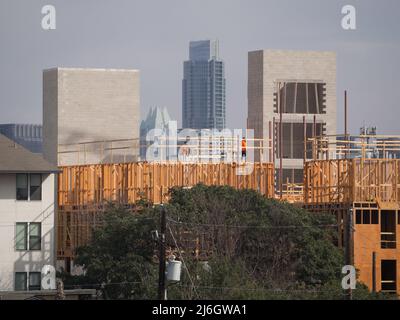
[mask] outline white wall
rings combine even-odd
[[[139,149],[138,143],[139,135],[140,107],[140,83],[138,70],[107,69],[56,68],[43,71],[43,153],[45,158],[54,164],[63,165],[92,164],[102,162],[112,162],[133,161],[137,160]],[[136,139],[136,146],[131,142],[116,142],[111,145],[101,142],[119,139]],[[76,145],[77,143],[96,142],[100,142],[94,144]],[[109,148],[120,148],[110,152]],[[126,150],[127,146],[131,148],[128,153]]]
[[[42,201],[16,201],[16,174],[0,174],[0,291],[5,291],[14,290],[14,272],[40,272],[43,266],[47,264],[55,265],[55,174],[43,174],[42,193]],[[15,246],[16,222],[41,222],[42,234],[42,251],[16,251]]]

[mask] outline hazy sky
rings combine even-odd
[[[226,64],[227,94],[227,123],[230,128],[241,128],[245,126],[247,114],[247,51],[261,49],[333,50],[338,54],[338,112],[339,130],[343,129],[343,90],[349,89],[349,118],[351,131],[355,133],[361,125],[377,125],[379,133],[400,134],[398,123],[400,119],[400,0],[195,0],[0,0],[0,122],[41,123],[42,115],[42,69],[59,66],[69,67],[131,68],[141,69],[141,107],[142,118],[151,106],[166,106],[172,117],[181,121],[181,95],[182,63],[188,56],[188,44],[190,40],[216,38],[220,39],[220,54]],[[341,28],[341,7],[347,4],[355,5],[357,12],[357,31],[346,31]],[[41,7],[47,4],[55,5],[57,15],[57,30],[45,32],[41,27]]]

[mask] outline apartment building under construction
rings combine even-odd
[[[393,292],[400,293],[400,252],[399,248],[400,216],[400,160],[389,156],[395,151],[400,149],[400,141],[398,137],[383,137],[362,135],[356,138],[348,136],[337,137],[320,137],[309,141],[312,146],[313,160],[305,162],[304,195],[304,207],[313,212],[330,212],[336,215],[340,226],[339,233],[339,245],[348,245],[349,255],[348,262],[356,267],[359,273],[359,280],[367,285],[372,291]]]
[[[359,279],[373,291],[394,292],[399,293],[400,252],[398,248],[400,229],[400,159],[388,157],[400,147],[400,140],[393,137],[371,137],[364,135],[356,138],[347,136],[321,136],[307,139],[304,147],[312,156],[304,162],[304,180],[294,192],[291,183],[285,184],[284,197],[275,188],[274,164],[269,162],[251,162],[253,169],[246,174],[237,174],[250,163],[236,163],[204,164],[172,162],[155,163],[110,163],[62,167],[59,177],[58,190],[57,258],[65,262],[73,260],[76,248],[89,240],[93,229],[101,223],[100,215],[104,210],[106,201],[114,201],[135,210],[135,202],[144,197],[154,203],[163,203],[168,201],[170,187],[176,186],[191,187],[198,183],[209,185],[229,185],[238,189],[253,189],[268,197],[292,202],[316,213],[329,212],[337,216],[338,226],[338,245],[347,251],[347,263],[354,265],[358,269]]]

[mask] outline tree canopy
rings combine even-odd
[[[341,270],[344,263],[343,251],[335,246],[337,231],[335,217],[327,214],[314,214],[290,204],[266,198],[253,190],[236,190],[230,187],[199,185],[192,188],[172,188],[169,203],[164,205],[167,213],[167,245],[179,260],[185,261],[180,283],[168,286],[168,294],[171,299],[344,299],[344,294],[341,288]],[[111,206],[104,215],[104,225],[94,232],[91,242],[77,251],[76,263],[84,266],[85,275],[78,279],[66,278],[66,282],[99,284],[105,298],[118,299],[155,299],[157,295],[158,269],[158,245],[152,237],[152,231],[160,228],[160,206],[144,206],[139,213],[133,214],[121,207]],[[360,284],[354,292],[354,298],[378,298],[369,293],[366,287]]]

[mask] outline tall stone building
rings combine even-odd
[[[137,160],[139,153],[139,135],[140,105],[139,70],[98,69],[62,68],[56,68],[43,71],[43,153],[46,159],[59,165],[71,165],[96,163],[133,161]]]
[[[254,129],[255,138],[274,139],[275,143],[274,152],[276,168],[280,168],[280,157],[282,153],[282,183],[288,182],[299,183],[303,181],[304,131],[306,131],[306,137],[311,138],[313,134],[320,135],[324,134],[331,135],[336,133],[336,54],[332,52],[303,51],[260,50],[248,53],[248,129]],[[279,133],[281,115],[282,117],[282,134]],[[305,116],[306,128],[304,128],[303,121]],[[278,141],[282,135],[282,143]],[[278,149],[282,145],[282,151]],[[308,152],[307,157],[312,156]]]
[[[218,41],[202,40],[204,41],[194,41],[190,42],[189,55],[189,60],[184,62],[184,75],[182,83],[182,122],[183,128],[200,129],[216,129],[220,130],[224,129],[226,125],[225,102],[225,68],[224,63],[219,56],[219,45]]]

